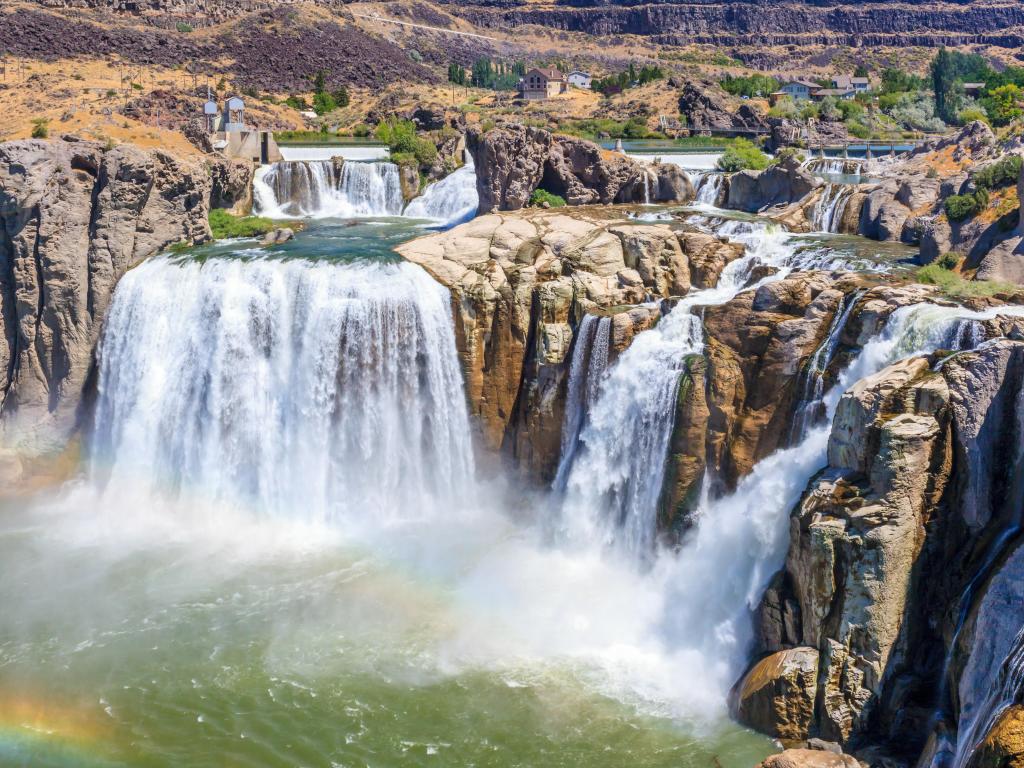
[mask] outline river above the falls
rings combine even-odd
[[[250,241],[226,242],[148,261],[127,274],[118,287],[101,345],[96,413],[77,476],[61,487],[0,508],[0,764],[65,767],[91,766],[710,766],[749,768],[774,749],[770,741],[728,721],[718,681],[705,676],[705,659],[675,648],[662,629],[670,610],[660,578],[593,551],[552,548],[523,510],[537,507],[500,483],[475,480],[466,413],[452,412],[463,399],[445,290],[389,249],[423,230],[408,220],[315,221],[269,256]]]

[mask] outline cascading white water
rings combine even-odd
[[[789,235],[778,228],[758,223],[731,221],[722,225],[721,233],[747,245],[747,255],[730,263],[723,271],[717,287],[688,294],[654,328],[638,335],[611,369],[587,415],[577,449],[562,456],[557,475],[565,478],[565,497],[561,511],[561,527],[570,540],[611,545],[635,559],[649,558],[654,548],[657,508],[664,477],[664,465],[674,417],[674,401],[687,356],[703,351],[703,327],[700,317],[692,312],[694,307],[723,304],[748,285],[752,268],[760,264],[782,265],[790,251]],[[784,268],[767,279],[779,279],[787,273]]]
[[[263,514],[345,523],[359,518],[385,520],[465,501],[473,469],[470,433],[446,290],[413,265],[357,264],[230,258],[178,262],[164,258],[147,261],[126,275],[117,288],[99,351],[99,378],[92,452],[98,478],[116,485],[152,475],[152,487],[243,505]]]
[[[259,168],[254,178],[254,211],[260,215],[272,218],[307,217],[320,218],[381,217],[401,215],[404,204],[398,168],[394,163],[345,161],[339,172],[333,160],[313,161],[284,161]]]
[[[833,175],[848,175],[853,176],[860,175],[862,169],[862,165],[861,161],[852,159],[834,158],[827,158],[813,158],[804,162],[804,168],[813,173]]]
[[[432,220],[448,227],[470,220],[475,216],[479,206],[479,197],[476,185],[476,174],[471,155],[467,151],[464,165],[442,179],[428,186],[422,195],[411,201],[404,211],[404,217]]]
[[[695,185],[697,190],[696,201],[699,203],[711,206],[716,206],[725,176],[720,173],[710,172],[702,175]]]
[[[588,408],[597,398],[600,385],[608,365],[611,337],[611,318],[586,314],[580,323],[570,365],[570,370],[567,386],[567,400],[561,438],[561,460],[553,488],[563,490],[567,479],[566,473],[572,462],[579,443],[579,436],[585,424]]]
[[[814,230],[820,232],[833,233],[837,232],[847,205],[856,188],[843,184],[830,183],[825,185],[821,195],[815,205],[812,216],[812,226]]]
[[[783,566],[787,548],[789,514],[812,476],[825,465],[831,420],[842,394],[857,381],[898,360],[926,353],[942,345],[961,316],[975,314],[959,308],[921,304],[899,308],[889,319],[882,333],[867,343],[823,399],[826,410],[826,422],[809,429],[798,445],[777,452],[757,463],[732,494],[716,499],[703,499],[697,514],[698,526],[677,554],[657,560],[654,577],[667,585],[665,632],[679,655],[691,653],[701,660],[709,685],[718,685],[723,695],[743,671],[752,639],[751,611],[755,610],[771,577]]]
[[[823,400],[825,374],[835,355],[843,329],[864,291],[858,290],[848,296],[835,313],[826,337],[815,351],[802,372],[797,384],[800,398],[794,411],[794,417],[790,433],[790,445],[804,438],[807,428],[824,416]]]

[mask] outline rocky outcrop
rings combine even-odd
[[[815,648],[799,647],[776,652],[764,658],[752,667],[740,682],[733,694],[731,708],[735,717],[741,722],[777,738],[794,741],[805,739],[814,718],[819,654]]]
[[[179,161],[161,151],[144,151],[123,145],[108,150],[97,144],[78,141],[19,141],[0,145],[0,302],[4,335],[0,350],[0,415],[5,443],[28,450],[43,449],[62,442],[75,425],[77,408],[86,389],[101,323],[117,281],[131,266],[171,244],[209,239],[207,216],[212,181],[204,164]]]
[[[254,168],[252,163],[241,161],[232,161],[217,159],[209,159],[208,164],[210,169],[211,187],[209,207],[226,209],[234,215],[244,216],[251,213],[253,202],[253,184]]]
[[[767,122],[769,133],[767,147],[769,151],[776,152],[785,147],[800,147],[809,149],[846,143],[850,138],[844,123],[820,120],[809,123],[789,118],[769,118]]]
[[[761,132],[767,130],[767,122],[762,114],[747,104],[743,104],[735,112],[730,109],[725,93],[714,84],[689,81],[683,85],[678,100],[679,112],[685,119],[685,125],[693,131],[708,130],[750,132]]]
[[[838,754],[828,750],[796,748],[785,750],[778,754],[770,756],[759,764],[759,768],[860,768],[860,763],[851,755]]]
[[[558,464],[569,354],[581,320],[587,312],[612,316],[612,356],[626,347],[634,335],[658,320],[661,309],[642,304],[649,295],[666,299],[687,294],[694,279],[708,280],[716,266],[736,258],[738,247],[704,234],[695,235],[666,224],[647,224],[621,218],[614,210],[597,208],[566,213],[544,209],[482,216],[447,232],[435,234],[398,246],[403,257],[422,266],[451,290],[459,351],[464,369],[470,406],[484,445],[492,451],[501,451],[533,478],[549,482]],[[703,266],[691,269],[690,258]]]
[[[741,171],[731,176],[728,190],[727,207],[748,212],[756,212],[774,206],[789,205],[801,200],[822,185],[822,181],[803,169],[800,162],[796,157],[790,156],[765,171]]]
[[[472,129],[467,135],[467,146],[474,158],[481,212],[517,210],[527,205],[534,190],[540,188],[564,198],[569,205],[660,202],[684,202],[693,198],[694,190],[684,172],[674,166],[657,164],[650,167],[624,155],[606,150],[591,142],[576,138],[554,135],[542,129],[513,124],[482,133]]]
[[[864,742],[872,723],[885,725],[870,738],[893,740],[913,755],[924,745],[936,706],[934,681],[944,675],[945,650],[961,616],[960,598],[986,561],[985,551],[1024,502],[1019,476],[1024,403],[1018,395],[1024,382],[1024,342],[1004,340],[947,359],[937,370],[934,359],[914,358],[899,362],[857,383],[839,402],[828,444],[828,466],[812,480],[791,517],[789,550],[784,571],[774,581],[760,612],[762,653],[768,657],[788,648],[809,647],[819,652],[814,719],[802,737],[816,735],[852,748]]]

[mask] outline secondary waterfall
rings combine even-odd
[[[833,175],[841,175],[858,176],[862,173],[863,163],[854,159],[834,158],[824,157],[822,158],[812,158],[804,163],[804,168],[813,173]]]
[[[476,185],[476,174],[471,155],[466,151],[464,165],[442,179],[428,186],[422,195],[411,201],[404,211],[404,216],[411,218],[429,219],[440,223],[447,227],[453,226],[471,219],[476,215],[479,204],[479,197]]]
[[[802,372],[797,384],[800,398],[794,412],[794,417],[790,433],[790,444],[795,443],[802,439],[809,427],[819,422],[825,415],[823,399],[825,374],[835,355],[843,329],[864,291],[858,290],[846,297],[834,316],[826,337],[816,350]]]
[[[836,383],[823,398],[827,416],[823,424],[809,428],[800,443],[760,460],[733,493],[720,498],[703,500],[697,513],[698,527],[675,556],[659,558],[654,567],[655,576],[667,585],[665,630],[680,655],[689,652],[701,659],[703,672],[726,691],[747,664],[753,629],[752,616],[769,581],[784,563],[788,541],[789,514],[813,475],[828,463],[826,453],[832,417],[843,393],[857,381],[898,360],[932,351],[946,339],[960,316],[976,314],[960,308],[921,304],[897,308],[880,334],[871,340],[840,374]]]
[[[174,494],[200,492],[204,497],[252,508],[259,513],[329,522],[349,522],[358,518],[382,520],[440,510],[465,500],[473,470],[469,425],[446,290],[413,265],[215,258],[205,261],[149,260],[127,274],[117,288],[99,351],[99,376],[92,455],[99,481],[127,482],[146,477],[153,487]]]
[[[561,460],[554,484],[555,489],[563,490],[567,479],[566,473],[572,462],[579,443],[579,436],[585,424],[588,408],[597,398],[600,385],[608,365],[611,337],[611,318],[586,314],[580,324],[570,365],[570,371],[567,386],[567,402],[561,437]]]
[[[709,172],[704,174],[700,177],[695,185],[697,189],[696,202],[712,206],[717,205],[720,195],[725,177],[722,173]]]
[[[648,558],[654,549],[657,504],[663,484],[665,458],[674,418],[676,392],[687,356],[703,351],[703,327],[700,317],[692,312],[694,307],[723,304],[748,285],[752,268],[765,263],[781,267],[790,251],[788,234],[779,229],[746,222],[726,222],[720,232],[747,244],[747,255],[730,263],[723,271],[717,288],[689,293],[654,328],[638,335],[611,369],[590,409],[576,449],[563,451],[557,475],[565,478],[565,497],[561,512],[561,526],[570,539],[612,545],[636,559]],[[770,279],[777,279],[787,272],[783,269]]]
[[[339,167],[334,160],[284,161],[259,168],[254,179],[254,209],[257,214],[273,218],[302,217],[381,217],[401,215],[404,203],[397,165],[387,162],[345,162]]]
[[[812,219],[812,226],[815,231],[833,233],[837,232],[847,205],[856,188],[849,185],[830,183],[826,184],[813,210]]]

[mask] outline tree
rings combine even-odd
[[[931,64],[930,70],[935,101],[935,111],[938,117],[947,122],[953,122],[959,106],[959,100],[955,90],[955,78],[954,69],[951,53],[943,46],[936,55]]]
[[[1024,91],[1018,86],[1014,84],[1008,84],[996,88],[989,92],[987,96],[980,100],[994,126],[1004,126],[1024,115],[1022,104],[1024,100]]]
[[[347,107],[350,103],[350,96],[346,86],[342,85],[335,91],[333,95],[338,107],[342,108]]]
[[[856,68],[854,72],[854,77],[863,78],[869,77],[869,72],[867,68],[864,64],[859,64]]]

